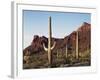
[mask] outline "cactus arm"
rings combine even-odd
[[[53,50],[56,44],[56,42],[54,42],[53,47],[52,45],[51,50]]]
[[[44,42],[43,45],[43,47],[45,51],[48,51],[47,47],[46,49]]]

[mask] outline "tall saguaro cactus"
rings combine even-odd
[[[54,49],[56,42],[54,42],[53,46],[51,46],[51,42],[52,34],[51,21],[51,17],[49,17],[49,29],[48,27],[49,31],[48,35],[49,33],[48,40],[48,48],[46,48],[44,42],[43,44],[44,50],[47,51],[48,51],[48,57],[49,65],[53,64],[52,63],[52,50]]]
[[[79,53],[78,46],[79,48],[78,43],[78,35],[79,37],[78,33],[79,34],[77,30],[76,33],[76,59],[80,58],[79,57]]]

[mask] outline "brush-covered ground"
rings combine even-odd
[[[79,52],[79,57],[80,58],[76,59],[74,51],[73,53],[69,51],[67,55],[67,56],[66,58],[66,53],[64,52],[62,53],[61,51],[53,52],[51,53],[53,54],[52,57],[52,63],[50,66],[48,63],[48,57],[47,52],[46,52],[42,54],[32,54],[31,56],[23,57],[24,58],[22,59],[27,58],[27,62],[24,62],[23,60],[23,69],[29,69],[44,68],[50,68],[51,65],[52,68],[56,68],[59,67],[57,68],[62,67],[74,67],[83,66],[81,67],[86,66],[90,66],[91,64],[91,56],[90,52],[91,54],[90,50],[87,50],[83,52]]]

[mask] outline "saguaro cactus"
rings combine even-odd
[[[68,56],[68,48],[66,44],[66,60]]]
[[[51,46],[51,41],[52,35],[51,22],[51,17],[49,17],[49,29],[48,27],[49,31],[48,35],[49,33],[48,40],[48,48],[46,48],[44,42],[43,44],[44,50],[47,51],[48,51],[48,57],[49,65],[53,64],[52,63],[52,52],[51,52],[54,48],[56,43],[55,41],[52,47]]]
[[[79,34],[78,36],[78,31],[76,31],[76,59],[80,58],[79,57],[78,45],[78,38]]]

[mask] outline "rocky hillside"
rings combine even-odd
[[[82,52],[88,49],[90,49],[91,43],[91,25],[88,23],[84,22],[77,30],[79,33],[79,52]],[[73,31],[71,34],[65,37],[60,39],[58,38],[52,38],[52,43],[53,45],[54,41],[56,41],[56,45],[53,51],[54,52],[58,51],[56,50],[61,50],[62,48],[62,51],[65,51],[66,47],[66,44],[68,46],[68,50],[72,52],[75,52],[76,40],[76,31]],[[34,35],[33,39],[31,43],[31,45],[30,45],[26,48],[23,50],[24,56],[25,54],[25,53],[27,50],[30,51],[31,54],[40,54],[45,53],[44,49],[43,48],[43,44],[44,42],[46,47],[48,44],[48,38],[44,36],[41,37],[37,35]]]
[[[56,43],[55,47],[52,51],[52,67],[62,67],[79,66],[89,66],[91,63],[91,53],[90,55],[91,47],[91,24],[84,22],[77,30],[72,32],[72,33],[68,35],[63,38],[52,38],[52,42],[51,46],[54,42],[55,41]],[[43,42],[47,48],[48,46],[47,47],[48,43],[48,38],[44,36],[41,37],[37,35],[34,35],[33,39],[31,43],[31,45],[30,45],[23,50],[23,69],[27,69],[40,68],[48,68],[49,66],[48,62],[48,58],[47,51],[45,51],[43,47]],[[78,50],[79,54],[78,55],[79,57],[77,61],[75,53],[76,53],[76,32],[78,32],[78,48],[79,46]],[[67,47],[67,58],[66,55],[66,45]]]

